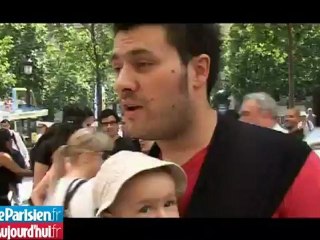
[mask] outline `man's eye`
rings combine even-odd
[[[165,207],[169,207],[178,205],[176,204],[178,203],[174,200],[170,200],[172,201],[167,201],[164,206]]]
[[[119,66],[113,66],[113,70],[118,74],[121,70],[121,67]]]
[[[151,207],[149,206],[143,206],[139,211],[139,213],[148,213],[150,211]]]
[[[139,69],[143,69],[149,67],[153,65],[153,63],[149,62],[138,62],[136,65],[137,68]]]

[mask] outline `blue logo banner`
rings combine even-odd
[[[64,211],[62,206],[0,206],[0,222],[4,223],[17,222],[30,222],[37,223],[52,222],[56,223],[63,222]]]

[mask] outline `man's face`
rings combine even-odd
[[[295,128],[293,127],[297,126],[300,121],[300,117],[298,113],[298,112],[293,109],[289,109],[287,112],[287,113],[285,117],[285,124],[287,128]]]
[[[113,116],[109,116],[109,117],[101,119],[102,131],[112,138],[118,135],[119,127],[118,122],[117,122],[115,117]]]
[[[241,121],[252,124],[259,125],[260,123],[261,115],[261,111],[256,101],[251,99],[249,100],[245,100],[242,105],[240,113],[240,121]]]
[[[9,131],[10,128],[10,124],[6,122],[5,123],[1,123],[1,128],[8,129]]]
[[[131,137],[152,140],[173,139],[182,132],[190,125],[192,113],[192,106],[188,90],[189,72],[187,74],[187,67],[182,64],[176,49],[167,43],[166,31],[163,27],[155,25],[144,25],[128,31],[122,31],[118,32],[115,38],[114,49],[114,56],[112,62],[113,67],[117,74],[115,87],[120,98],[126,124],[126,129]]]

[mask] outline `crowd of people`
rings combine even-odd
[[[94,127],[94,114],[89,108],[75,105],[66,106],[63,111],[63,120],[46,129],[30,153],[30,169],[17,165],[12,148],[12,135],[6,128],[0,131],[0,176],[2,205],[9,205],[7,195],[11,185],[17,177],[33,175],[34,188],[29,203],[33,205],[57,205],[64,206],[66,217],[263,217],[271,218],[306,217],[320,217],[320,158],[308,144],[308,137],[320,130],[319,91],[314,95],[313,120],[304,117],[295,109],[288,109],[284,127],[277,122],[276,102],[267,93],[252,93],[245,96],[240,112],[240,119],[219,113],[210,107],[209,95],[218,77],[220,53],[219,28],[213,24],[114,24],[114,53],[111,63],[116,73],[115,90],[120,98],[123,115],[122,119],[111,109],[103,110],[97,120],[100,126]],[[312,148],[318,145],[313,140]]]

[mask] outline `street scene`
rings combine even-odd
[[[81,218],[140,217],[216,217],[317,218],[320,214],[320,24],[109,24],[87,23],[26,24],[0,23],[0,206],[64,206],[65,217]]]

